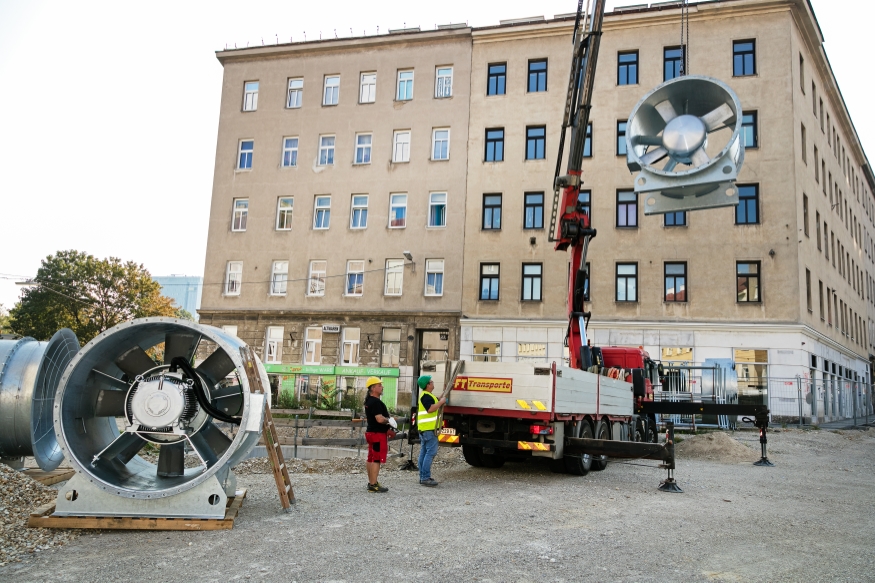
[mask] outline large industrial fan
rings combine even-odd
[[[741,132],[743,118],[739,99],[725,83],[709,77],[689,75],[669,80],[652,90],[635,106],[627,123],[626,140],[628,169],[639,172],[634,181],[634,191],[645,194],[644,206],[645,214],[654,214],[738,205],[738,192],[734,182],[743,163],[744,149]]]
[[[203,518],[223,518],[228,495],[233,495],[237,483],[230,469],[246,456],[259,439],[269,395],[253,385],[269,386],[262,364],[241,340],[215,328],[173,318],[146,318],[121,324],[103,333],[86,345],[68,366],[59,386],[54,406],[54,421],[58,440],[77,473],[59,492],[55,515],[146,516]]]
[[[68,329],[61,329],[47,342],[39,342],[32,338],[0,340],[0,458],[11,466],[23,466],[23,457],[33,456],[41,470],[48,471],[55,470],[63,459],[63,454],[58,444],[52,422],[52,407],[59,380],[67,365],[79,349],[79,343],[74,333]]]

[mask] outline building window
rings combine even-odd
[[[324,296],[325,292],[325,284],[327,268],[327,262],[323,260],[315,260],[310,262],[307,293],[308,296]]]
[[[224,295],[240,295],[242,280],[243,261],[229,261],[226,266],[225,283]]]
[[[280,326],[268,326],[266,331],[265,346],[265,363],[280,363],[282,360],[282,349],[284,334],[284,328]]]
[[[287,291],[288,271],[288,261],[274,261],[272,265],[272,269],[270,287],[270,295],[285,295]]]
[[[398,71],[397,88],[396,100],[401,101],[412,100],[413,96],[413,91],[414,73],[411,69],[406,71]]]
[[[638,194],[632,191],[617,191],[617,216],[616,227],[624,227],[637,228],[637,218]]]
[[[372,73],[361,73],[360,82],[360,103],[371,103],[375,102],[376,88],[376,73],[370,72]]]
[[[409,162],[410,150],[410,145],[411,131],[395,131],[393,141],[393,162]]]
[[[626,155],[627,152],[626,147],[626,135],[627,121],[617,121],[617,130],[616,153],[618,155]]]
[[[504,128],[497,128],[495,129],[486,129],[485,150],[485,162],[496,162],[503,161],[504,139]]]
[[[739,203],[736,209],[736,217],[735,224],[759,224],[758,211],[758,185],[738,185],[739,199]]]
[[[547,59],[542,59],[540,60],[530,60],[528,63],[528,92],[545,92],[547,89]]]
[[[288,87],[287,108],[300,108],[302,104],[303,88],[303,78],[290,78],[288,81]]]
[[[435,94],[435,98],[447,98],[452,96],[452,91],[453,67],[438,67],[436,71]]]
[[[242,140],[239,142],[238,153],[238,170],[247,170],[252,168],[254,148],[254,140]]]
[[[319,230],[328,229],[330,225],[330,196],[315,196],[314,219],[314,230]]]
[[[542,264],[538,264],[523,264],[522,269],[522,290],[521,301],[542,301]]]
[[[232,224],[231,228],[232,232],[242,232],[246,230],[248,215],[248,199],[234,199],[233,204]]]
[[[501,218],[502,194],[484,194],[483,199],[483,230],[497,230],[501,228]]]
[[[504,95],[506,91],[506,63],[502,63],[498,64],[492,64],[488,65],[487,91],[487,95]]]
[[[585,213],[590,219],[590,227],[592,222],[591,207],[591,190],[580,190],[578,196],[578,201],[577,206],[579,211]]]
[[[805,269],[806,277],[806,288],[807,308],[810,313],[813,313],[812,286],[811,288],[811,274],[809,269]]]
[[[480,269],[480,300],[499,300],[499,264],[487,263],[489,264],[481,264]]]
[[[668,263],[664,263],[664,302],[687,302],[686,290],[687,268],[686,262]]]
[[[618,53],[617,70],[617,85],[634,85],[638,84],[638,51],[630,51],[632,52]]]
[[[447,195],[446,193],[430,193],[429,198],[429,204],[428,227],[446,227],[446,217]]]
[[[637,302],[637,263],[616,263],[616,302]]]
[[[756,74],[755,51],[755,40],[733,41],[733,76],[751,76]]]
[[[304,364],[321,364],[321,356],[322,332],[321,328],[314,327],[312,328],[306,328],[305,335]]]
[[[356,134],[355,164],[370,164],[371,160],[372,138],[372,134]]]
[[[288,138],[284,138],[283,143],[283,152],[282,167],[293,167],[297,166],[298,144],[299,141],[297,137],[290,137]]]
[[[526,160],[541,159],[545,159],[545,138],[546,130],[545,126],[526,127]]]
[[[382,331],[381,354],[381,367],[398,367],[400,360],[400,352],[401,328],[384,328]]]
[[[363,291],[364,260],[352,260],[347,262],[346,285],[345,295],[350,296],[362,296]]]
[[[390,194],[389,225],[390,228],[406,228],[406,223],[407,199],[407,194]]]
[[[367,227],[368,207],[368,195],[353,195],[352,197],[350,229],[364,229]]]
[[[749,112],[743,112],[742,119],[742,134],[743,144],[745,148],[758,148],[758,141],[757,112],[753,111]]]
[[[819,155],[819,151],[816,145],[813,148],[814,169],[815,177],[815,182],[820,184],[820,176]]]
[[[276,230],[291,230],[292,226],[294,197],[279,197],[277,205]]]
[[[818,252],[822,250],[821,226],[820,216],[819,211],[816,211],[816,239]]]
[[[386,259],[385,278],[385,285],[384,294],[387,296],[398,296],[402,295],[402,290],[404,263],[404,259]]]
[[[426,259],[425,296],[442,296],[443,291],[444,259]]]
[[[333,165],[334,163],[335,140],[336,140],[335,136],[320,136],[319,155],[319,165],[322,166]]]
[[[342,353],[341,365],[355,366],[359,364],[360,344],[360,337],[361,335],[360,328],[343,328]]]
[[[825,321],[824,300],[824,294],[823,283],[820,279],[818,288],[819,292],[819,313],[821,321]]]
[[[524,229],[539,229],[543,228],[544,193],[526,193],[524,200]]]
[[[760,261],[752,262],[737,262],[737,302],[761,302],[760,281]]]
[[[682,66],[683,60],[683,51],[682,47],[668,47],[664,49],[664,82],[680,76],[683,74]]]
[[[258,81],[244,82],[243,111],[255,111],[257,108],[259,83]]]
[[[799,70],[800,88],[803,94],[805,93],[805,87],[804,64],[804,59],[801,53],[799,55]]]
[[[449,143],[450,129],[435,129],[433,132],[433,145],[432,149],[433,153],[432,160],[449,160]]]
[[[686,226],[686,211],[678,211],[674,212],[664,213],[664,227]]]
[[[808,197],[803,192],[803,228],[805,236],[809,238],[809,210]]]
[[[587,126],[586,130],[584,146],[583,151],[583,158],[592,157],[592,135],[593,131],[592,124],[590,121]]]
[[[326,76],[324,80],[324,90],[323,105],[326,106],[337,105],[339,100],[339,92],[340,76]]]

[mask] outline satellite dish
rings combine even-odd
[[[646,215],[738,205],[738,192],[735,183],[744,158],[744,146],[741,138],[742,114],[740,102],[736,94],[723,82],[709,77],[692,75],[672,79],[656,87],[637,103],[628,120],[626,133],[627,165],[631,172],[639,172],[634,181],[635,192],[644,193],[644,209]]]

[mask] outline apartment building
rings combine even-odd
[[[447,29],[219,52],[225,71],[206,273],[201,321],[234,327],[280,371],[319,365],[327,376],[352,363],[345,330],[358,339],[357,364],[370,366],[395,365],[401,377],[414,373],[430,348],[467,359],[552,361],[564,358],[568,258],[548,242],[553,180],[570,64],[572,14],[504,22],[494,27]],[[599,233],[589,248],[591,332],[595,344],[642,346],[662,360],[725,369],[746,401],[757,400],[793,379],[808,382],[809,405],[821,415],[837,414],[836,387],[843,381],[868,381],[875,311],[875,180],[825,55],[816,18],[806,0],[727,0],[691,4],[686,71],[722,79],[738,93],[744,112],[745,163],[738,181],[741,201],[738,207],[645,217],[625,162],[625,123],[635,104],[655,86],[682,73],[679,5],[666,3],[618,9],[605,17],[580,198]],[[396,193],[407,196],[403,230],[393,228],[394,204]],[[355,229],[356,197],[367,196],[368,228]],[[370,135],[374,163],[356,163],[362,135]],[[291,231],[278,228],[285,198],[294,198]],[[437,272],[431,260],[442,260],[440,295],[428,286]],[[374,103],[362,103],[370,75],[376,72]],[[431,208],[443,199],[445,224],[433,224]],[[451,69],[452,97],[442,95],[441,76]],[[301,108],[289,107],[299,82],[305,86]],[[302,164],[286,165],[291,137]],[[286,273],[284,294],[273,293],[277,273]],[[390,280],[402,272],[403,292],[395,296]],[[331,210],[331,225],[323,229],[321,208]],[[314,353],[317,332],[321,332],[321,354]]]

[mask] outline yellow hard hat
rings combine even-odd
[[[382,382],[381,378],[371,376],[373,377],[369,377],[366,381],[366,388],[370,389],[369,388],[374,385],[383,383]]]

